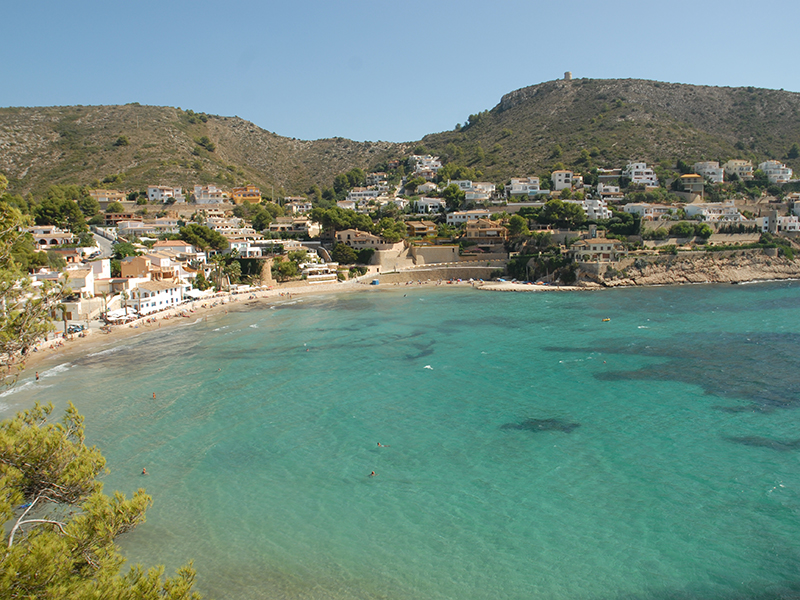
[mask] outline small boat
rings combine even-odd
[[[603,322],[607,322],[611,320],[610,318],[603,318],[602,320]]]

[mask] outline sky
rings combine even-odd
[[[361,141],[417,141],[427,134],[453,129],[471,114],[493,108],[505,93],[573,73],[573,78],[633,78],[717,86],[752,86],[800,92],[800,72],[794,65],[800,9],[798,0],[775,0],[768,4],[708,0],[658,2],[629,0],[553,2],[514,0],[443,0],[388,2],[381,0],[297,0],[159,1],[7,0],[0,15],[0,106],[102,105],[131,103],[175,107],[224,116],[238,116],[279,135],[307,140],[340,137]]]

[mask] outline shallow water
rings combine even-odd
[[[213,598],[392,599],[587,598],[721,598],[788,597],[800,591],[800,430],[797,410],[800,387],[800,285],[794,282],[738,286],[699,286],[612,290],[596,293],[496,293],[445,289],[375,288],[356,294],[310,298],[225,315],[141,336],[44,373],[39,385],[24,381],[0,399],[7,415],[40,399],[62,407],[71,399],[86,417],[89,441],[98,445],[108,459],[107,489],[131,492],[143,484],[156,501],[145,524],[122,540],[130,560],[175,568],[192,558],[199,573],[198,590]]]

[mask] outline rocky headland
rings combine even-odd
[[[754,250],[709,253],[703,252],[681,253],[674,255],[666,255],[631,258],[619,263],[616,267],[610,267],[596,275],[586,272],[581,272],[578,285],[611,287],[705,283],[737,283],[755,281],[800,279],[800,261],[778,256],[771,252],[758,249]]]

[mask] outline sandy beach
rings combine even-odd
[[[363,291],[374,277],[370,276],[356,280],[326,284],[304,285],[258,289],[241,293],[229,293],[221,292],[209,298],[190,302],[146,316],[130,323],[111,326],[108,332],[103,332],[95,321],[83,337],[72,335],[64,339],[44,341],[37,346],[37,350],[28,355],[21,378],[25,378],[53,366],[89,353],[115,346],[122,340],[166,327],[184,325],[217,314],[249,307],[258,302],[268,303],[290,298],[314,295]],[[524,292],[583,291],[591,288],[568,286],[538,285],[507,282],[485,282],[462,280],[410,279],[403,283],[381,283],[382,288],[443,286],[464,288],[469,287],[485,291]]]

